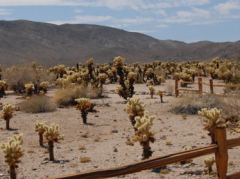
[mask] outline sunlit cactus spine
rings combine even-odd
[[[7,104],[3,106],[2,113],[2,118],[5,120],[6,124],[6,129],[9,130],[10,130],[10,120],[13,116],[14,109],[13,105],[9,104]]]
[[[142,155],[143,159],[146,159],[152,156],[153,151],[151,150],[150,143],[153,143],[155,140],[154,135],[151,131],[151,128],[153,124],[154,117],[148,115],[150,114],[146,113],[142,117],[138,116],[135,118],[136,122],[135,127],[137,129],[134,136],[133,137],[133,141],[136,142],[140,142],[140,144],[143,148],[143,153]]]
[[[88,113],[92,106],[92,104],[90,100],[91,99],[85,98],[78,98],[80,99],[75,99],[75,100],[77,103],[76,108],[81,111],[81,115],[83,122],[83,124],[87,124],[87,117]]]
[[[45,130],[44,136],[48,143],[49,159],[50,161],[54,161],[55,160],[54,155],[54,145],[55,141],[57,143],[61,140],[63,140],[63,136],[60,133],[59,126],[54,124],[51,125],[46,127],[46,132]]]
[[[142,117],[144,114],[145,108],[144,110],[145,106],[142,102],[141,102],[139,98],[134,96],[135,97],[133,97],[129,99],[128,100],[127,104],[126,109],[125,109],[129,116],[130,121],[135,130],[136,130],[135,125],[136,122],[135,119],[137,116]]]
[[[7,81],[1,80],[0,81],[0,98],[6,95],[6,92],[4,91],[6,91],[8,86],[6,82]]]
[[[16,172],[16,168],[18,168],[18,164],[21,162],[20,159],[23,155],[24,154],[22,148],[22,146],[23,140],[21,135],[17,135],[10,138],[10,139],[7,143],[1,144],[1,148],[3,151],[5,159],[5,161],[8,165],[9,167],[10,179],[16,179],[17,177]]]
[[[43,136],[47,129],[47,125],[43,122],[37,122],[35,125],[35,131],[38,133],[39,137],[39,145],[43,147],[44,146],[43,143]]]
[[[207,108],[203,108],[197,113],[200,115],[204,117],[203,124],[205,129],[209,131],[209,133],[213,141],[214,135],[214,130],[217,128],[225,128],[226,126],[226,121],[225,119],[221,117],[221,110],[217,108],[213,108],[209,109]]]
[[[34,88],[34,84],[32,83],[28,83],[24,85],[26,94],[27,96],[31,96],[33,94]]]
[[[153,100],[153,97],[155,93],[155,88],[151,85],[149,86],[148,87],[150,94],[150,95]]]

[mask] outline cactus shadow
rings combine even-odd
[[[62,164],[69,163],[71,161],[69,160],[55,160],[51,162],[58,164]]]
[[[8,129],[8,131],[18,131],[20,129],[15,128],[12,128]]]

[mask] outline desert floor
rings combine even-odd
[[[92,100],[97,104],[96,109],[97,113],[89,113],[88,117],[88,121],[92,125],[83,125],[82,122],[80,112],[73,107],[65,108],[59,108],[54,112],[48,113],[30,114],[17,111],[9,124],[16,130],[9,131],[5,130],[5,121],[0,119],[0,142],[6,141],[8,137],[18,133],[23,133],[24,144],[23,146],[25,153],[17,171],[18,178],[31,179],[45,178],[56,176],[116,167],[141,161],[142,147],[137,143],[133,146],[126,145],[127,138],[132,136],[134,132],[127,115],[124,109],[126,105],[123,99],[114,93],[115,85],[104,85],[104,91],[105,98]],[[154,99],[150,98],[146,85],[139,84],[135,85],[136,95],[140,97],[145,104],[149,113],[156,116],[154,123],[153,130],[155,133],[156,142],[151,145],[154,152],[152,157],[157,157],[197,147],[208,145],[210,142],[210,138],[204,130],[199,116],[186,116],[173,114],[170,110],[176,102],[177,98],[173,96],[164,96],[164,103],[160,103],[159,97],[155,95]],[[217,178],[214,174],[210,176],[204,172],[205,167],[203,161],[207,156],[194,159],[192,162],[182,165],[178,163],[169,166],[160,173],[155,173],[149,170],[137,173],[119,177],[118,178],[141,179],[170,178],[184,179],[191,178],[199,178],[203,179],[212,178]],[[34,125],[37,120],[44,120],[50,123],[55,123],[60,125],[64,140],[55,146],[55,154],[56,162],[49,162],[47,149],[39,147],[38,142],[38,136],[34,129]],[[229,173],[240,171],[240,152],[239,148],[235,148],[229,151]],[[9,95],[5,98],[1,99],[2,104],[6,103],[17,104],[22,100],[19,96],[13,95]],[[4,161],[2,152],[0,152],[0,177],[7,173],[8,168]],[[87,163],[80,163],[81,157],[88,157],[92,160]],[[231,134],[228,130],[228,138],[237,137],[237,134]],[[157,89],[165,89],[166,85],[156,86]],[[55,89],[49,91],[48,95],[53,96]]]

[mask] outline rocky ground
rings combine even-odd
[[[19,179],[37,179],[102,169],[107,169],[141,161],[142,147],[137,143],[133,146],[126,145],[127,138],[133,136],[133,129],[126,113],[124,109],[126,105],[123,99],[114,93],[115,85],[105,85],[105,98],[92,100],[98,105],[96,107],[97,113],[89,113],[88,119],[89,125],[83,125],[80,114],[74,107],[64,108],[58,108],[55,112],[36,114],[31,114],[17,111],[11,121],[11,125],[14,130],[10,131],[5,130],[5,124],[4,120],[0,120],[0,142],[5,142],[7,138],[15,134],[22,133],[24,142],[23,148],[25,152],[17,171]],[[201,120],[199,116],[186,116],[173,114],[170,110],[176,102],[177,98],[173,96],[164,96],[164,103],[160,103],[160,98],[156,95],[153,99],[147,94],[148,90],[145,85],[139,84],[135,86],[137,93],[135,94],[141,98],[150,114],[155,115],[153,130],[155,133],[156,142],[151,145],[154,152],[152,157],[157,157],[197,147],[208,145],[211,139],[203,129]],[[204,160],[207,156],[194,159],[192,162],[182,165],[178,163],[170,165],[159,173],[155,173],[150,170],[119,177],[120,178],[138,179],[173,178],[183,179],[192,178],[200,179],[216,178],[215,174],[209,175],[204,172]],[[49,162],[47,149],[39,147],[38,142],[38,136],[34,129],[34,125],[37,120],[44,120],[53,123],[59,124],[65,139],[55,146],[55,162]],[[239,148],[235,148],[229,151],[229,173],[240,171],[240,152]],[[15,95],[9,95],[5,98],[1,99],[1,103],[8,103],[15,104],[19,103],[22,99]],[[7,173],[7,167],[4,161],[2,152],[0,152],[0,178]],[[170,86],[162,85],[155,88],[165,90]],[[237,135],[228,133],[228,138],[237,137]],[[55,93],[54,89],[47,94],[51,96]],[[83,163],[87,157],[90,161]]]

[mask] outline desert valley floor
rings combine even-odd
[[[23,112],[17,111],[11,121],[11,125],[15,130],[9,131],[5,130],[5,124],[4,120],[0,120],[0,142],[6,141],[8,137],[18,133],[22,133],[24,142],[23,146],[25,154],[17,171],[19,179],[37,179],[96,170],[105,169],[122,166],[136,162],[141,161],[142,147],[136,142],[134,146],[126,145],[127,138],[132,136],[134,132],[127,115],[124,109],[126,105],[123,99],[118,96],[114,91],[116,85],[110,84],[104,86],[104,98],[91,100],[97,104],[95,108],[97,113],[89,113],[88,118],[89,125],[83,125],[80,112],[73,107],[65,108],[58,108],[55,112],[34,114],[28,114]],[[160,103],[160,99],[157,95],[151,100],[146,85],[138,84],[135,85],[136,95],[146,104],[146,108],[151,114],[156,116],[154,121],[153,130],[155,134],[156,141],[151,145],[154,152],[152,158],[186,150],[197,147],[204,146],[210,143],[210,139],[203,127],[200,116],[194,115],[188,115],[186,116],[173,114],[170,110],[177,100],[176,96],[164,96],[164,103]],[[194,159],[189,163],[182,165],[178,163],[170,165],[159,173],[155,173],[150,170],[119,177],[117,178],[142,179],[152,179],[163,178],[170,179],[175,178],[180,179],[197,178],[202,179],[217,178],[214,174],[210,176],[204,172],[204,157]],[[39,147],[38,142],[38,136],[34,129],[34,125],[37,120],[44,120],[51,123],[59,124],[65,139],[55,146],[55,154],[56,162],[52,162],[48,161],[48,153],[46,148]],[[235,148],[229,151],[229,173],[235,172],[240,170],[240,148]],[[1,103],[17,104],[23,99],[19,96],[9,94],[7,97],[1,99]],[[0,152],[0,176],[7,173],[8,168],[4,161],[3,154]],[[237,137],[237,135],[228,131],[227,138]],[[47,95],[53,96],[55,89],[51,89]],[[87,157],[91,160],[85,163],[82,159]],[[154,87],[157,89],[164,89],[164,85]],[[216,169],[214,165],[214,173]]]

